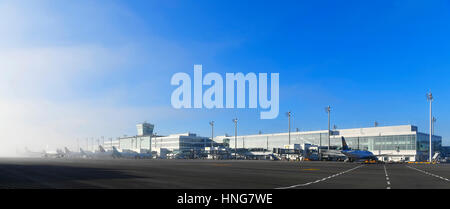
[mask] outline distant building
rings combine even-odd
[[[423,161],[428,160],[429,144],[429,134],[419,132],[417,126],[407,125],[402,126],[372,127],[366,128],[344,129],[338,129],[333,131],[330,137],[331,147],[342,147],[341,136],[345,137],[348,145],[351,149],[369,150],[379,157],[380,160],[387,161],[398,161],[402,160],[409,161]],[[282,148],[289,143],[288,133],[278,133],[276,134],[264,134],[237,136],[237,144],[235,141],[235,136],[218,136],[213,139],[218,143],[227,143],[231,149],[234,149],[236,143],[237,148],[273,150],[273,148]],[[291,132],[291,144],[309,144],[321,146],[328,146],[328,130],[322,130],[318,131],[296,132]],[[432,136],[433,153],[441,151],[442,137],[438,136]]]
[[[210,146],[211,142],[210,138],[206,137],[197,136],[196,134],[192,133],[186,133],[182,134],[174,134],[167,136],[153,137],[151,146],[152,150],[159,152],[162,148],[173,152],[178,152],[199,151],[204,150],[205,147]]]
[[[105,148],[110,149],[114,146],[121,150],[130,150],[142,153],[151,152],[155,152],[159,155],[165,152],[174,152],[178,153],[185,152],[199,152],[205,149],[205,147],[210,146],[212,142],[210,138],[206,137],[200,137],[193,133],[185,133],[181,134],[174,134],[167,136],[146,135],[140,136],[129,136],[121,137],[115,140],[109,142],[105,142]]]
[[[443,157],[447,157],[450,158],[450,146],[442,146],[441,149],[441,153]]]

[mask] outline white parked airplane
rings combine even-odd
[[[64,149],[64,157],[67,158],[82,158],[83,156],[84,155],[80,152],[74,152],[70,151],[66,146]]]
[[[120,158],[137,159],[150,159],[152,158],[152,154],[150,153],[139,153],[132,151],[121,151],[123,152],[118,151],[116,147],[113,146],[113,156],[116,158]]]
[[[100,144],[99,146],[99,150],[95,152],[85,151],[81,148],[80,149],[81,154],[86,158],[115,158],[113,151],[106,151]]]
[[[26,150],[22,153],[18,153],[26,157],[37,158],[44,157],[45,151],[39,152],[31,151],[26,147],[23,149]]]

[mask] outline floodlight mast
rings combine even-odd
[[[433,124],[432,107],[432,103],[434,100],[433,96],[431,92],[430,92],[428,93],[427,94],[427,101],[431,102],[430,103],[430,123],[429,146],[429,162],[432,162],[432,142],[433,128]]]
[[[237,161],[237,124],[238,120],[236,117],[235,119],[233,119],[234,124],[235,122],[235,158]]]
[[[330,150],[330,133],[331,135],[330,126],[330,120],[331,106],[329,106],[325,108],[325,110],[328,114],[328,150]]]
[[[292,115],[291,111],[287,112],[286,114],[288,117],[288,142],[290,143],[288,143],[290,146],[291,142],[291,113]]]
[[[77,138],[77,147],[78,153],[80,149],[79,138]]]
[[[212,154],[213,143],[214,135],[214,121],[212,121],[208,123],[211,125],[212,130],[210,131],[212,131],[211,136],[211,146],[210,153]],[[213,158],[214,160],[214,157]]]

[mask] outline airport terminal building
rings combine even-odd
[[[138,135],[126,137],[120,137],[113,141],[107,142],[104,145],[106,149],[110,149],[114,146],[122,150],[132,150],[141,153],[146,153],[153,152],[162,157],[168,153],[201,153],[213,146],[215,147],[220,146],[229,149],[232,153],[236,147],[240,150],[244,149],[256,151],[271,152],[276,148],[285,148],[290,145],[299,144],[302,148],[305,145],[317,146],[325,150],[328,146],[328,130],[297,132],[291,132],[290,143],[289,142],[289,133],[262,134],[252,135],[245,135],[237,136],[236,142],[234,136],[217,136],[212,140],[208,137],[199,136],[193,133],[174,134],[166,136],[158,136],[153,133],[153,125],[145,123],[137,125]],[[382,161],[426,161],[429,157],[429,135],[425,133],[420,132],[416,126],[410,125],[375,127],[348,129],[338,129],[331,131],[330,142],[331,149],[340,149],[342,146],[341,136],[345,137],[347,143],[350,148],[356,150],[366,150],[370,151]],[[438,136],[432,136],[433,152],[441,152],[442,148],[442,137]]]
[[[417,126],[407,125],[400,126],[374,127],[365,128],[343,129],[333,130],[330,139],[330,145],[335,148],[342,148],[341,136],[345,137],[348,146],[352,149],[368,150],[378,156],[380,160],[387,161],[397,161],[401,160],[410,161],[425,161],[428,159],[429,143],[429,134],[419,132]],[[228,144],[231,149],[234,149],[236,144],[237,148],[254,149],[263,149],[271,152],[275,148],[282,148],[289,144],[289,133],[279,133],[275,134],[265,134],[237,136],[237,144],[234,136],[219,136],[214,138],[215,142]],[[321,131],[291,132],[291,140],[290,144],[307,144],[316,145],[321,147],[328,146],[328,130]],[[442,137],[438,136],[432,136],[433,152],[441,151]]]

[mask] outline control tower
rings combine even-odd
[[[146,136],[151,135],[153,134],[154,126],[155,125],[145,122],[144,123],[138,124],[136,125],[137,129],[138,136]]]

